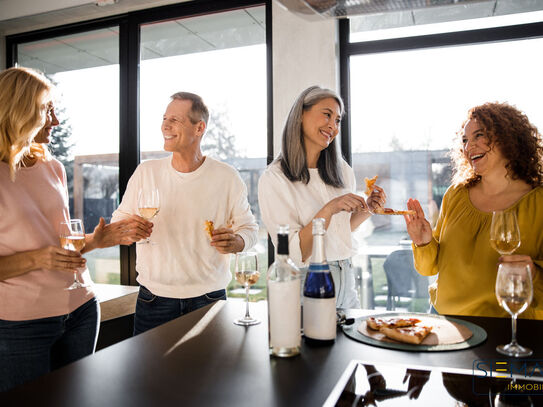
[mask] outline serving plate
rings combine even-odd
[[[377,339],[384,336],[376,331],[370,332],[371,336],[366,335],[360,332],[358,328],[365,330],[365,322],[367,317],[356,318],[352,325],[342,327],[344,333],[350,338],[359,342],[378,347],[399,350],[422,352],[445,351],[467,349],[478,345],[484,342],[487,338],[487,334],[485,330],[479,326],[470,322],[451,317],[431,314],[413,313],[385,313],[370,316],[380,318],[398,317],[403,318],[415,318],[422,319],[420,325],[431,325],[437,328],[419,345],[398,342],[390,339]],[[440,327],[449,326],[457,330],[468,338],[464,340],[460,339],[453,343],[443,343],[439,341]],[[469,331],[469,338],[467,333]]]

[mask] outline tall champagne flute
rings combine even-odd
[[[520,232],[518,223],[516,213],[512,211],[495,211],[493,213],[490,232],[490,245],[501,255],[508,255],[513,253],[520,245]]]
[[[261,321],[250,316],[249,309],[249,288],[257,282],[260,275],[258,267],[258,254],[255,252],[244,252],[236,254],[235,267],[235,276],[237,281],[245,287],[246,293],[246,312],[244,317],[234,320],[234,324],[245,326],[255,325],[260,323]]]
[[[61,222],[60,227],[60,244],[62,248],[69,250],[81,252],[85,245],[85,238],[83,224],[80,219],[73,219],[66,222]],[[65,290],[71,290],[86,287],[89,285],[81,283],[78,279],[77,271],[74,271],[74,282]]]
[[[139,189],[138,198],[138,211],[140,215],[144,218],[149,221],[155,217],[158,213],[160,208],[160,202],[158,189],[154,188],[144,188]],[[138,242],[138,244],[147,244],[151,243],[150,237],[142,241]],[[151,244],[155,244],[154,242]]]
[[[501,263],[498,269],[498,273],[496,281],[496,296],[501,307],[505,309],[512,316],[512,339],[510,343],[505,345],[500,345],[495,349],[500,353],[508,356],[519,357],[524,357],[532,354],[532,350],[519,345],[516,339],[516,327],[517,317],[520,313],[524,312],[531,302],[533,295],[533,290],[530,266],[510,263]]]

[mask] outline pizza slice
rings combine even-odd
[[[366,323],[369,328],[375,330],[379,330],[383,327],[393,328],[404,327],[408,327],[413,326],[421,321],[416,318],[387,317],[371,317],[371,316],[366,319]]]
[[[371,195],[378,177],[378,175],[377,175],[370,179],[366,178],[364,179],[366,187],[365,194],[367,196]]]
[[[431,333],[433,327],[421,326],[411,326],[409,327],[397,327],[399,328],[382,327],[379,331],[389,338],[397,341],[416,345],[421,344],[424,339]]]
[[[204,229],[207,233],[209,238],[212,239],[213,236],[212,233],[214,230],[214,225],[213,221],[206,220]]]
[[[415,215],[416,212],[413,210],[396,210],[389,208],[384,208],[380,207],[372,211],[374,214],[383,215]]]

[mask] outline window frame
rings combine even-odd
[[[175,19],[206,15],[259,6],[265,6],[266,35],[267,113],[267,163],[271,162],[274,154],[273,147],[272,36],[272,0],[195,0],[184,3],[150,8],[112,16],[6,36],[6,67],[13,67],[17,60],[17,46],[24,43],[62,36],[82,33],[104,28],[119,27],[119,73],[120,77],[119,96],[119,194],[123,196],[129,179],[140,162],[139,107],[139,83],[140,37],[142,25]],[[120,284],[125,285],[138,285],[136,278],[136,250],[134,245],[120,247]],[[273,250],[269,250],[268,261],[273,262]]]
[[[350,57],[359,55],[422,49],[466,45],[473,45],[494,42],[522,40],[534,38],[543,38],[543,22],[530,23],[481,29],[442,33],[371,41],[349,42],[350,32],[350,19],[340,19],[339,24],[339,54],[340,94],[345,104],[346,120],[342,120],[341,131],[341,149],[344,157],[348,163],[352,164],[351,130],[350,115]]]

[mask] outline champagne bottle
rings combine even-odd
[[[289,225],[279,225],[277,251],[275,261],[269,268],[267,278],[269,345],[270,355],[281,357],[290,357],[300,354],[301,338],[301,305],[300,294],[301,284],[299,271],[289,257],[288,244]]]
[[[331,344],[335,341],[336,333],[336,308],[335,289],[333,279],[327,262],[325,257],[324,244],[325,227],[323,218],[317,218],[313,220],[312,229],[313,239],[312,252],[309,269],[305,281],[303,295],[303,321],[304,335],[308,343],[327,345]]]

